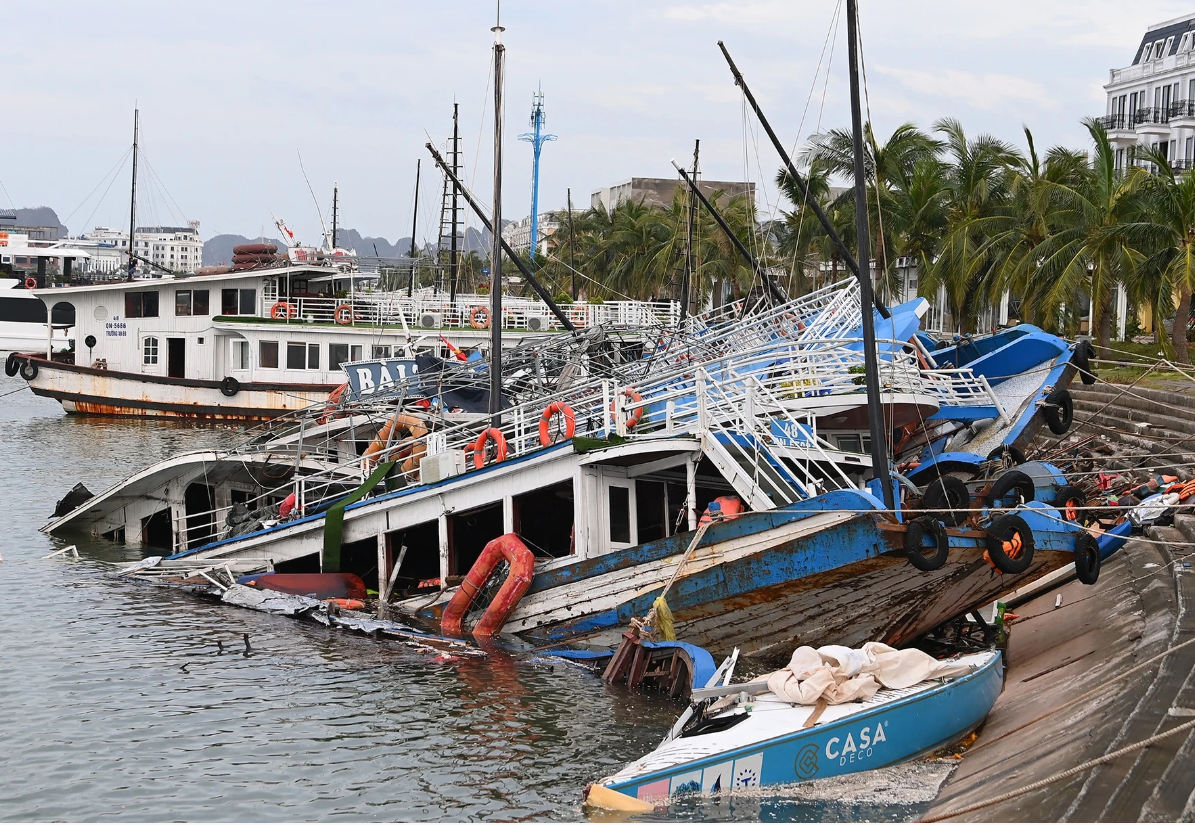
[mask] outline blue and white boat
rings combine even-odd
[[[590,788],[587,800],[600,807],[611,796],[593,792],[598,786],[649,804],[660,804],[684,794],[714,796],[843,775],[887,766],[922,756],[955,743],[982,724],[1002,691],[1003,667],[999,651],[965,654],[949,661],[970,671],[952,678],[927,680],[901,689],[882,688],[868,700],[826,706],[794,704],[769,692],[753,693],[747,683],[693,694],[743,692],[727,707],[705,718],[688,733],[670,734],[658,748]]]

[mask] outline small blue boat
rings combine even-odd
[[[785,785],[883,767],[921,756],[960,740],[983,722],[1003,688],[1003,664],[998,650],[962,655],[950,663],[969,666],[970,672],[951,679],[931,679],[903,689],[881,688],[870,700],[825,706],[795,705],[769,692],[753,696],[742,692],[733,706],[706,717],[688,733],[668,737],[657,749],[596,784],[645,803],[659,803],[681,794],[717,795],[767,786]],[[588,799],[599,805],[596,796],[591,788]]]

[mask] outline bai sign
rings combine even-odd
[[[347,376],[351,395],[356,398],[366,398],[385,395],[413,387],[418,370],[416,362],[411,359],[381,359],[381,360],[357,362],[342,365]]]

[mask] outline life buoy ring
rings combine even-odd
[[[283,301],[278,301],[272,306],[270,314],[272,319],[292,319],[296,317],[297,313],[297,307],[289,302]]]
[[[325,403],[323,414],[318,420],[318,424],[325,424],[340,404],[343,397],[348,387],[347,381],[336,387],[329,395]]]
[[[406,442],[415,442],[407,450],[407,457],[401,466],[403,473],[418,468],[418,463],[426,452],[426,441],[419,441],[429,432],[423,421],[414,416],[400,413],[396,413],[378,432],[374,440],[361,455],[367,470],[378,463],[374,456],[384,450],[396,428],[407,432],[407,436],[399,440],[395,446],[399,446]]]
[[[33,277],[27,277],[24,283],[26,290],[32,290],[37,288],[37,280]]]
[[[353,306],[348,303],[337,306],[334,312],[334,319],[338,325],[350,325],[356,320]]]
[[[31,360],[27,360],[20,368],[20,374],[22,378],[28,382],[37,377],[39,370],[38,365]]]
[[[555,416],[560,415],[564,418],[563,439],[571,439],[575,436],[576,424],[576,417],[573,409],[562,401],[556,401],[551,404],[543,411],[539,426],[539,439],[542,446],[546,447],[551,446],[561,440],[561,433],[557,431],[557,438],[552,438],[551,423]]]
[[[948,559],[949,549],[949,538],[944,524],[937,519],[929,516],[922,516],[909,523],[906,532],[905,549],[908,560],[918,570],[929,572],[942,568]],[[927,555],[924,541],[927,535],[934,539],[934,553]]]
[[[240,383],[235,377],[227,376],[220,382],[220,389],[223,395],[227,397],[234,397],[240,390]]]
[[[1002,573],[1018,574],[1026,571],[1032,563],[1035,544],[1032,532],[1025,520],[1016,514],[1008,513],[998,517],[987,527],[985,560]]]
[[[473,444],[473,461],[475,469],[481,469],[486,465],[487,443],[492,440],[496,446],[496,452],[495,463],[504,461],[507,456],[507,443],[503,434],[499,429],[491,427],[482,431],[478,438]]]
[[[486,545],[444,610],[441,621],[441,632],[450,635],[461,635],[464,630],[464,619],[500,561],[508,561],[510,568],[504,581],[480,620],[471,631],[474,636],[490,637],[499,632],[530,586],[534,573],[534,555],[515,533],[509,533],[492,540]]]
[[[633,428],[642,420],[644,409],[642,406],[635,406],[634,410],[627,415],[626,426],[629,430]],[[635,388],[629,386],[623,389],[621,394],[635,405],[641,404],[642,398]],[[615,409],[615,405],[612,401],[610,407],[612,413]]]
[[[488,308],[481,306],[475,306],[469,310],[469,314],[470,324],[476,329],[488,329],[491,323],[490,312]]]

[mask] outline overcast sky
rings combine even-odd
[[[424,159],[418,234],[435,238],[441,184],[423,147],[428,133],[437,144],[450,134],[452,101],[459,102],[467,178],[483,201],[492,198],[492,93],[489,89],[494,3],[458,0],[396,1],[185,3],[106,1],[15,5],[4,13],[0,85],[0,206],[53,206],[72,232],[128,224],[129,161],[116,178],[106,177],[131,145],[134,102],[140,106],[143,159],[138,224],[201,220],[203,235],[273,233],[271,213],[284,218],[306,242],[317,242],[319,217],[300,170],[299,152],[326,219],[334,180],[339,182],[343,225],[393,240],[410,233],[416,159]],[[532,91],[542,84],[549,131],[559,136],[543,150],[540,209],[561,208],[571,186],[574,205],[587,205],[591,190],[634,176],[672,176],[671,157],[687,163],[696,137],[702,140],[702,171],[709,178],[763,181],[759,204],[768,213],[777,206],[770,183],[779,162],[744,106],[715,42],[723,38],[782,139],[793,145],[821,128],[849,126],[844,19],[822,53],[835,16],[835,0],[701,4],[643,0],[527,2],[502,2],[507,52],[504,218],[529,215],[531,148],[516,137],[527,130]],[[906,120],[927,127],[942,116],[958,117],[970,133],[989,132],[1023,147],[1022,124],[1032,128],[1040,150],[1055,143],[1086,146],[1081,117],[1103,114],[1108,69],[1129,64],[1146,26],[1195,11],[1195,5],[1156,0],[974,3],[861,0],[869,109],[882,136]]]

